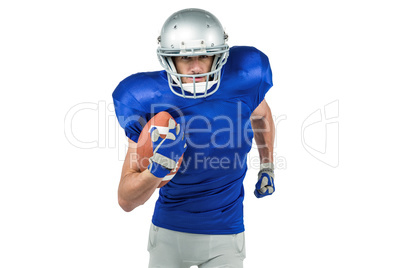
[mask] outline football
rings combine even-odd
[[[155,126],[158,130],[161,138],[165,138],[169,130],[169,120],[174,118],[167,112],[163,111],[158,113],[147,122],[140,134],[137,144],[137,162],[139,166],[141,172],[148,168],[149,162],[149,158],[153,156],[153,152],[150,129]],[[176,174],[181,164],[183,158],[183,154],[177,163],[176,168],[172,170],[169,174],[164,177],[158,188],[162,187],[168,183]]]

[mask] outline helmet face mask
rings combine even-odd
[[[158,39],[159,43],[157,53],[160,63],[167,73],[170,88],[174,94],[178,95],[185,98],[204,98],[216,92],[220,84],[221,70],[227,59],[229,52],[229,47],[226,43],[227,37],[220,23],[216,17],[209,12],[199,9],[186,9],[177,12],[170,16],[162,27],[161,35]],[[172,57],[184,56],[191,57],[202,56],[200,55],[214,56],[210,72],[199,74],[184,74],[178,73]],[[183,83],[181,79],[185,77],[193,78],[191,83]],[[195,82],[198,77],[205,77],[205,82]]]

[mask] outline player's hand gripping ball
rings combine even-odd
[[[141,171],[147,169],[155,176],[163,179],[158,187],[162,187],[174,177],[180,167],[184,153],[186,149],[186,141],[183,128],[180,127],[169,113],[165,112],[160,112],[153,117],[145,126],[140,135],[137,145],[138,163]]]
[[[272,195],[273,194],[275,190],[274,179],[274,168],[272,163],[268,163],[264,164],[261,164],[260,172],[258,174],[258,181],[256,185],[255,184],[255,189],[254,193],[257,198],[261,198],[268,195]]]

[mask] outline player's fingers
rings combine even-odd
[[[160,135],[159,130],[157,128],[153,128],[153,130],[151,130],[151,138],[152,142],[155,142],[159,139]]]
[[[274,192],[274,188],[271,186],[267,186],[267,190],[269,194],[272,194]]]
[[[178,139],[183,141],[185,139],[184,132],[184,128],[180,126],[182,125],[178,124],[177,123],[176,130],[176,134]]]
[[[168,128],[169,130],[167,134],[166,133],[166,138],[164,139],[174,140],[172,141],[176,140],[176,133],[175,135],[176,124],[174,120],[175,119],[170,118],[168,124]]]
[[[262,181],[261,186],[264,187],[267,185],[268,185],[268,177],[266,176],[265,175],[262,179]]]
[[[180,128],[180,124],[177,124],[176,127],[176,135],[179,135],[181,127]]]
[[[176,124],[173,118],[170,118],[168,124],[169,130],[175,129],[176,125]]]
[[[174,140],[172,141],[176,140],[176,137],[173,133],[169,132],[166,136],[167,137],[164,139]]]

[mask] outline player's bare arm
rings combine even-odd
[[[252,126],[254,133],[256,143],[258,148],[260,159],[260,170],[258,174],[258,180],[256,184],[254,193],[257,198],[261,198],[273,194],[275,190],[274,179],[273,150],[273,146],[275,135],[275,130],[272,116],[271,111],[266,101],[264,99],[254,111],[250,117]]]
[[[275,135],[275,128],[270,108],[264,99],[259,105],[253,112],[250,119],[251,119],[252,129],[253,127],[255,141],[258,147],[259,154],[260,158],[260,163],[273,163],[273,147]]]
[[[162,178],[155,177],[154,175],[150,173],[148,169],[147,169],[142,172],[141,173],[137,161],[137,154],[136,150],[137,146],[137,143],[128,138],[129,144],[126,156],[123,166],[122,171],[120,182],[118,190],[118,201],[121,208],[127,212],[131,211],[135,208],[139,206],[144,204],[151,196],[162,180]]]

